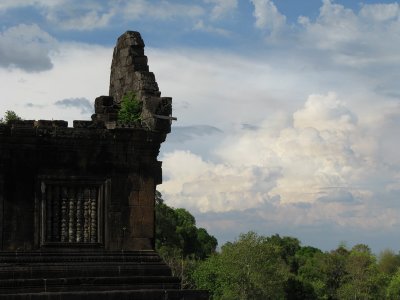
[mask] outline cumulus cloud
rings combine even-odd
[[[400,11],[398,3],[386,4],[364,4],[358,13],[339,4],[334,3],[329,0],[324,0],[318,17],[314,22],[305,17],[300,17],[299,22],[304,28],[303,33],[299,36],[301,44],[308,49],[312,48],[321,50],[325,52],[325,58],[329,58],[334,64],[340,64],[351,67],[361,67],[376,66],[376,64],[398,64],[400,58],[397,49],[400,42],[398,20]]]
[[[253,14],[256,20],[255,26],[260,29],[265,29],[269,31],[272,36],[276,35],[280,30],[282,30],[286,23],[286,17],[279,12],[273,1],[269,0],[250,0],[254,6],[254,12]]]
[[[52,68],[53,64],[51,60],[51,53],[57,49],[57,41],[36,25],[32,25],[20,24],[20,25],[6,29],[0,33],[0,67],[11,68],[15,67],[30,72],[38,72],[48,70]]]
[[[373,4],[363,5],[360,11],[360,16],[366,19],[367,20],[373,20],[376,22],[384,22],[392,20],[393,22],[399,15],[399,5],[396,1],[395,3],[381,4]]]
[[[254,198],[250,201],[242,201],[252,195],[251,190],[254,185],[253,183],[260,174],[258,167],[252,167],[242,168],[225,164],[221,164],[204,161],[202,158],[187,151],[177,151],[165,155],[163,162],[165,179],[161,190],[168,199],[175,199],[172,203],[178,207],[183,206],[189,207],[203,212],[212,211],[220,212],[227,211],[234,209],[241,210],[254,207],[266,200],[263,196],[263,190],[256,191],[260,195]],[[263,178],[272,182],[276,175],[273,171],[268,174],[262,173]],[[272,183],[267,183],[268,187]]]
[[[224,136],[205,145],[211,154],[181,147],[176,151],[170,148],[163,156],[164,184],[159,187],[169,204],[189,208],[198,216],[215,214],[215,221],[205,218],[201,225],[214,230],[221,236],[226,234],[225,228],[235,228],[231,239],[240,231],[258,229],[263,232],[274,225],[279,232],[286,228],[288,233],[297,235],[297,228],[309,228],[306,234],[314,234],[316,227],[320,226],[337,237],[335,244],[346,238],[346,228],[354,228],[354,237],[363,230],[378,232],[382,230],[390,231],[400,227],[394,208],[399,206],[396,201],[399,184],[400,160],[396,154],[398,144],[396,136],[400,135],[397,83],[393,80],[395,73],[387,64],[393,50],[383,48],[373,41],[385,37],[388,27],[377,25],[370,37],[365,31],[364,25],[374,24],[375,20],[361,21],[362,15],[327,2],[320,17],[302,26],[291,47],[249,59],[229,54],[192,52],[189,58],[186,52],[151,53],[156,59],[151,66],[156,74],[163,92],[174,96],[174,106],[184,100],[190,103],[177,113],[180,125],[203,122],[216,126],[224,131]],[[335,18],[344,23],[355,20],[358,43],[364,45],[367,52],[356,52],[361,47],[348,38],[331,42],[330,36],[337,25]],[[174,175],[178,165],[189,165],[192,160],[202,166],[192,176]],[[172,65],[178,65],[178,61],[186,67],[171,75],[168,71]],[[368,63],[363,55],[381,52],[389,55],[378,55]],[[354,58],[355,65],[342,60],[344,54]],[[190,74],[196,74],[196,86],[190,85]],[[324,15],[331,15],[331,20],[322,26]],[[239,187],[230,194],[227,186]],[[199,143],[199,137],[187,142]],[[313,28],[321,28],[317,35]],[[394,60],[393,68],[399,63]]]
[[[399,185],[393,183],[393,178],[399,174],[398,168],[390,170],[372,153],[368,153],[358,150],[358,143],[371,133],[369,128],[363,128],[359,121],[359,117],[352,111],[333,92],[323,95],[310,95],[302,107],[287,118],[267,119],[251,130],[240,130],[233,134],[228,133],[216,149],[218,160],[210,161],[190,152],[178,151],[166,153],[162,159],[165,178],[161,190],[170,205],[187,207],[196,212],[220,214],[221,225],[216,221],[212,226],[218,230],[224,231],[224,224],[229,223],[230,218],[225,219],[226,213],[230,212],[243,217],[252,215],[253,220],[257,220],[257,228],[262,228],[265,223],[283,226],[324,226],[345,228],[349,225],[353,228],[376,230],[400,225],[395,214],[389,208],[391,204],[382,205],[381,198],[385,188],[382,182],[390,183],[390,188],[396,189]],[[376,140],[370,140],[376,146],[380,143]],[[383,196],[390,202],[390,194]],[[376,185],[377,175],[380,183]]]
[[[69,108],[75,108],[80,109],[81,113],[81,114],[92,113],[93,113],[93,106],[91,102],[88,99],[84,98],[71,98],[69,99],[65,99],[57,101],[53,104],[60,107]]]

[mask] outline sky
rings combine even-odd
[[[145,52],[162,94],[173,98],[173,114],[177,119],[158,156],[163,162],[163,184],[157,187],[168,205],[187,208],[196,218],[198,226],[205,228],[222,243],[234,240],[239,234],[253,230],[263,235],[295,236],[304,244],[330,251],[343,242],[350,246],[359,243],[368,244],[376,254],[386,248],[400,250],[400,128],[400,9],[399,2],[379,0],[193,0],[129,0],[106,1],[84,0],[1,0],[0,5],[0,80],[1,92],[0,113],[12,109],[25,119],[65,119],[72,125],[72,120],[90,119],[95,97],[108,94],[112,50],[118,37],[127,30],[139,31],[146,44]]]

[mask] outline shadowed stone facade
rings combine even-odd
[[[154,197],[156,185],[162,182],[161,163],[157,159],[160,146],[171,129],[172,98],[162,97],[154,76],[150,71],[144,53],[144,44],[138,32],[128,31],[120,37],[114,50],[110,82],[110,95],[98,97],[95,101],[95,113],[90,121],[74,121],[73,127],[68,127],[65,121],[42,120],[36,121],[14,121],[0,126],[0,298],[9,299],[196,299],[208,299],[208,294],[200,291],[181,291],[179,279],[171,276],[171,271],[154,251],[155,228],[154,211]],[[140,121],[128,124],[118,122],[118,112],[121,106],[121,99],[128,92],[134,92],[142,106]]]

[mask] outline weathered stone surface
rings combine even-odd
[[[143,102],[143,107],[141,115],[141,126],[147,130],[158,131],[167,133],[170,132],[170,127],[171,119],[167,119],[172,115],[172,97],[167,101],[163,100],[157,83],[154,74],[150,72],[147,64],[148,60],[144,53],[144,44],[139,32],[129,31],[120,36],[114,49],[111,69],[109,94],[114,100],[114,108],[118,109],[121,103],[123,96],[132,91],[137,97],[139,101]],[[104,121],[113,120],[115,119],[104,116],[110,113],[114,111],[107,111],[106,107],[111,105],[105,105],[102,98],[97,101],[95,106],[98,119]],[[159,118],[159,116],[164,116],[164,118]],[[170,108],[165,109],[166,105]]]

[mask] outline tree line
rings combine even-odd
[[[241,300],[247,299],[396,299],[400,299],[400,254],[387,249],[376,256],[366,244],[358,244],[351,248],[343,244],[330,251],[322,251],[315,247],[303,246],[297,238],[277,235],[263,236],[253,232],[242,234],[234,241],[226,243],[216,252],[217,240],[204,229],[196,227],[195,219],[187,210],[180,208],[176,209],[166,205],[162,199],[161,194],[156,192],[156,249],[170,266],[174,275],[182,278],[183,288],[207,289],[213,299]]]

